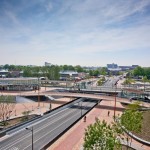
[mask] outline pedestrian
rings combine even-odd
[[[84,122],[86,122],[86,116],[84,116]]]
[[[132,99],[130,99],[130,102],[132,102]]]
[[[108,117],[110,113],[110,112],[109,110],[108,113]]]

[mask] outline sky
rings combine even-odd
[[[105,66],[111,63],[116,63],[119,65],[139,65],[143,67],[150,66],[150,0],[0,0],[0,65],[8,64],[21,65],[44,65],[44,62],[60,65],[66,65],[97,66]]]

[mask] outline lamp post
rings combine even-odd
[[[80,101],[79,103],[78,101],[78,106],[81,106],[79,107],[81,110],[81,118],[82,116],[82,101]]]
[[[39,86],[40,82],[39,84],[39,77],[38,79],[38,107],[40,107],[40,98],[39,94],[40,84]]]
[[[50,111],[52,107],[51,103],[51,99],[50,101],[49,109]]]
[[[116,117],[116,93],[117,85],[117,81],[115,84],[115,98],[114,111],[114,121]]]
[[[46,82],[47,84],[46,80],[47,82],[47,77],[45,75],[45,92],[46,90]]]
[[[81,118],[82,116],[82,100],[81,102]]]
[[[30,130],[32,133],[32,150],[33,150],[33,127],[31,128],[25,128],[26,130]]]

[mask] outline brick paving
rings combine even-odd
[[[114,103],[113,101],[102,101],[99,105],[90,112],[87,115],[87,119],[85,123],[83,120],[83,119],[80,121],[73,127],[61,137],[51,146],[46,150],[82,150],[83,148],[84,136],[85,128],[87,128],[87,126],[95,122],[95,119],[96,117],[100,119],[101,120],[105,120],[109,123],[111,123],[113,121],[114,109],[113,111]],[[133,146],[138,150],[150,150],[150,147],[146,146],[143,145],[133,140]],[[116,110],[116,115],[120,114],[123,112],[119,109]],[[119,108],[123,108],[123,106],[119,103],[117,101],[117,107]],[[110,115],[108,117],[108,110],[110,111]]]

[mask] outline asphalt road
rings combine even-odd
[[[108,86],[109,87],[110,86],[111,87],[115,85],[117,81],[118,82],[119,81],[119,77],[117,76],[109,78],[107,80],[103,85],[104,86]]]
[[[84,98],[81,98],[82,101],[79,102],[74,104],[72,107],[66,108],[62,110],[62,109],[56,113],[52,115],[49,114],[48,116],[43,119],[27,127],[29,128],[29,129],[33,127],[33,138],[34,144],[33,142],[34,150],[39,150],[52,141],[65,130],[83,115],[96,104],[97,101],[92,100]],[[17,129],[20,131],[16,132],[8,133],[10,134],[8,138],[0,142],[0,150],[31,150],[32,148],[32,132],[29,130],[27,130],[24,128],[20,130],[19,129],[21,128]]]

